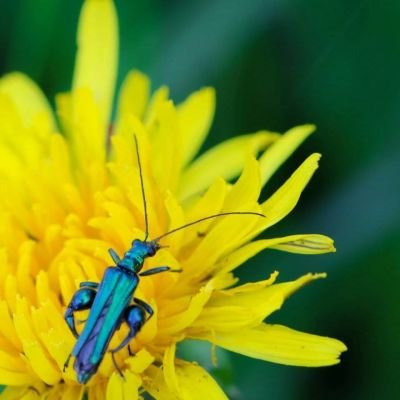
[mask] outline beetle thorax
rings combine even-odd
[[[118,264],[118,266],[132,271],[134,272],[138,272],[142,269],[145,258],[149,257],[154,256],[159,248],[158,243],[150,241],[150,242],[139,240],[137,239],[132,242],[131,248],[124,254],[124,256]]]

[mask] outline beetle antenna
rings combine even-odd
[[[137,137],[134,133],[134,136],[135,146],[137,158],[139,171],[141,188],[144,212],[145,232],[145,237],[144,241],[146,241],[148,238],[149,233],[148,228],[148,222],[147,205],[144,187],[144,182],[142,172],[141,162]]]
[[[208,216],[189,223],[183,225],[179,227],[173,229],[154,239],[152,241],[157,242],[161,239],[167,236],[180,230],[199,223],[210,219],[228,215],[253,215],[263,217],[265,218],[265,215],[260,213],[254,212],[244,212],[239,211],[235,212],[225,212]]]

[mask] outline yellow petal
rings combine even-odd
[[[251,329],[245,329],[235,333],[210,335],[208,340],[215,344],[228,350],[242,354],[247,356],[281,364],[299,366],[315,367],[333,365],[340,362],[339,357],[342,352],[346,351],[346,346],[340,341],[335,339],[299,332],[283,326],[262,324],[259,327]]]
[[[187,222],[199,220],[205,216],[217,214],[221,212],[223,207],[228,187],[225,181],[221,178],[217,178],[209,187],[203,195],[196,199],[192,198],[193,201],[188,210],[186,220]],[[198,238],[198,235],[208,231],[209,227],[214,221],[211,219],[201,224],[198,229],[186,229],[183,237],[184,245],[191,243]]]
[[[181,331],[191,324],[198,316],[205,304],[208,300],[211,294],[212,290],[212,285],[209,283],[204,287],[195,295],[190,299],[186,308],[184,311],[172,316],[159,321],[159,331],[166,335],[172,335],[177,333]]]
[[[146,375],[143,381],[143,385],[145,389],[151,396],[157,400],[176,400],[180,398],[175,393],[170,391],[165,381],[164,377],[163,368],[158,368],[152,365],[146,371]]]
[[[71,94],[61,94],[56,97],[58,112],[61,121],[68,138],[71,142],[74,161],[78,163],[83,172],[87,173],[88,167],[93,160],[102,161],[105,159],[106,147],[106,121],[102,118],[101,111],[91,91],[86,87],[79,87]]]
[[[260,163],[262,185],[264,185],[274,173],[287,159],[294,151],[315,129],[315,125],[304,125],[302,126],[298,126],[291,129],[283,135],[272,145],[267,149],[259,159]]]
[[[90,385],[87,389],[87,398],[91,400],[105,400],[106,396],[107,387],[108,381],[99,381],[94,385]]]
[[[72,183],[72,175],[69,150],[65,138],[61,135],[55,134],[50,136],[50,156],[53,168],[52,172],[55,174],[56,180],[59,185],[60,182],[67,183]]]
[[[215,270],[222,273],[231,271],[241,265],[264,249],[268,248],[301,254],[321,254],[335,251],[333,240],[327,236],[315,234],[301,234],[297,235],[292,235],[284,237],[254,241],[246,245],[231,253],[220,261],[216,266]]]
[[[181,392],[183,396],[182,397],[186,399],[197,400],[209,399],[222,400],[227,400],[228,398],[216,382],[207,371],[200,366],[193,363],[183,362],[179,365],[178,365],[176,369]]]
[[[53,129],[49,121],[45,121],[48,116],[46,112],[39,105],[37,110],[32,110],[32,115],[25,117],[23,108],[25,104],[16,104],[19,99],[20,93],[14,96],[15,100],[5,91],[0,91],[0,140],[1,144],[0,149],[0,170],[2,174],[10,178],[10,180],[4,188],[9,186],[18,188],[26,183],[26,167],[30,171],[35,171],[48,149],[48,138]],[[11,86],[10,91],[15,86],[7,84],[6,87]],[[24,198],[26,192],[22,195],[18,196]]]
[[[266,201],[261,205],[266,216],[266,217],[262,222],[268,227],[279,221],[289,213],[296,205],[303,190],[308,183],[318,166],[318,162],[320,158],[320,154],[315,153],[308,157],[302,164],[282,186]]]
[[[9,308],[14,312],[16,308],[17,288],[17,281],[15,275],[9,273],[6,277],[5,281],[4,292],[5,298],[8,303]]]
[[[35,385],[31,384],[30,386],[25,386],[19,387],[11,386],[5,387],[0,396],[1,400],[39,400],[43,395],[45,396],[46,389],[44,386],[39,388],[36,386],[39,386],[37,381]]]
[[[197,319],[192,323],[188,332],[188,336],[195,339],[201,339],[205,332],[210,333],[210,331],[215,332],[232,332],[257,325],[264,319],[265,310],[261,309],[261,305],[257,304],[252,308],[237,306],[228,306],[215,307],[209,306],[205,307]]]
[[[114,372],[109,380],[107,385],[106,400],[123,400],[127,399],[134,400],[138,399],[138,391],[141,384],[141,379],[136,375],[129,371],[124,371],[124,377],[122,377],[116,372]]]
[[[313,234],[305,234],[303,235],[294,235],[286,237],[287,240],[274,244],[270,248],[284,251],[292,253],[312,255],[313,254],[322,254],[330,252],[335,252],[334,241],[329,237],[323,235]]]
[[[232,179],[238,175],[242,169],[246,158],[249,153],[255,154],[264,149],[279,137],[279,135],[265,131],[261,131],[254,134],[245,135],[228,140],[214,147],[203,154],[190,165],[183,174],[181,178],[178,190],[180,199],[183,200],[205,189],[218,177],[222,177],[226,180]]]
[[[35,390],[30,389],[20,400],[38,400],[39,398],[37,392],[33,391]],[[45,395],[47,399],[48,400],[58,400],[57,398],[50,396],[47,397],[46,393]],[[75,397],[76,400],[80,400],[79,398]]]
[[[126,117],[117,134],[112,137],[112,143],[115,157],[115,161],[108,165],[118,185],[120,195],[114,201],[119,203],[123,202],[127,196],[129,204],[129,209],[131,209],[130,204],[132,204],[135,211],[136,222],[134,226],[139,226],[144,228],[144,222],[143,205],[139,175],[139,171],[137,167],[137,159],[134,147],[133,132],[138,139],[143,178],[145,183],[145,190],[147,202],[148,220],[151,233],[153,237],[164,232],[160,230],[163,225],[163,219],[164,215],[158,211],[158,207],[163,204],[163,198],[157,194],[159,188],[147,183],[154,181],[151,176],[152,161],[148,139],[146,130],[140,120],[134,114]],[[126,226],[127,230],[132,230],[132,226]]]
[[[183,103],[178,106],[178,117],[181,134],[182,160],[182,164],[185,165],[194,157],[203,143],[209,131],[215,112],[215,93],[214,88],[204,88],[190,95]]]
[[[214,269],[214,265],[217,260],[224,255],[227,254],[239,245],[249,233],[253,231],[258,222],[261,217],[254,215],[228,215],[218,219],[200,242],[196,249],[193,250],[188,259],[184,262],[186,273],[185,278],[190,276],[191,278],[195,277],[198,279],[210,273]],[[258,206],[243,204],[241,208],[234,211],[246,211],[261,212]]]
[[[38,396],[36,392],[32,390],[29,390],[26,394],[22,396],[19,400],[37,400],[38,398]],[[48,400],[55,400],[54,398],[48,397]]]
[[[26,365],[21,356],[17,354],[12,354],[15,352],[9,352],[2,350],[0,350],[0,368],[5,369],[9,369],[10,371],[17,372],[26,372]]]
[[[180,163],[182,151],[180,144],[179,146],[181,134],[178,123],[177,113],[172,101],[168,100],[159,105],[155,117],[155,121],[149,131],[152,147],[152,151],[155,156],[152,160],[152,168],[159,187],[162,191],[169,190],[174,191],[179,177]]]
[[[160,107],[166,102],[168,101],[169,94],[169,90],[166,86],[162,86],[154,92],[151,98],[148,109],[145,116],[145,127],[151,131],[153,127],[157,124],[157,119]]]
[[[14,316],[14,323],[16,328],[17,334],[23,345],[24,354],[28,359],[33,370],[42,381],[50,385],[56,384],[61,378],[60,370],[58,368],[49,357],[43,345],[37,337],[34,331],[28,309],[28,302],[24,299],[18,298],[16,304],[16,312]]]
[[[149,352],[144,349],[141,349],[140,351],[136,353],[134,357],[131,357],[126,360],[126,364],[129,365],[130,370],[134,373],[139,374],[143,372],[147,367],[153,363],[154,359],[154,358]]]
[[[184,223],[184,216],[182,208],[175,198],[170,192],[167,192],[165,202],[165,206],[169,219],[174,224],[170,228],[178,226],[182,226]],[[174,249],[178,249],[181,245],[182,240],[185,235],[184,229],[181,231],[175,232],[175,234],[168,238],[168,246]]]
[[[205,399],[224,400],[228,399],[216,382],[203,368],[195,364],[178,360],[180,361],[175,365],[176,375],[179,387],[179,391],[178,396],[169,389],[165,381],[163,372],[160,368],[150,367],[146,372],[148,377],[144,381],[144,387],[156,400],[174,400],[178,399],[187,400],[201,400]]]
[[[320,154],[314,153],[305,160],[301,165],[281,187],[267,200],[262,205],[262,211],[266,218],[260,218],[257,225],[250,235],[246,239],[246,240],[257,235],[259,233],[278,222],[291,212],[297,203],[302,192],[308,183],[318,166],[318,162],[320,158]]]
[[[254,157],[249,155],[245,162],[243,171],[237,182],[233,185],[226,198],[224,206],[224,211],[231,211],[240,208],[243,204],[254,203],[258,200],[261,188],[260,173],[259,163]]]
[[[271,285],[277,273],[271,275],[271,278],[262,282],[251,283],[223,291],[215,292],[199,316],[192,324],[191,336],[201,338],[202,332],[227,332],[258,325],[273,312],[280,309],[286,298],[303,286],[315,279],[324,278],[326,274],[307,274],[292,282]]]
[[[63,389],[61,400],[81,400],[85,392],[85,390],[84,386],[76,386],[64,385],[64,391]]]
[[[164,378],[168,388],[172,393],[176,393],[178,398],[180,390],[178,379],[176,374],[175,363],[175,357],[176,345],[174,344],[166,349],[164,355],[163,361],[164,373]]]
[[[20,352],[22,351],[22,347],[21,342],[17,336],[15,327],[8,308],[6,301],[2,300],[0,302],[0,315],[1,325],[0,330],[2,335]]]
[[[19,292],[25,295],[30,298],[34,298],[33,294],[34,292],[34,288],[32,280],[26,277],[31,276],[33,252],[35,247],[35,242],[28,240],[21,244],[19,251],[19,256],[17,268],[17,281]]]
[[[268,304],[273,298],[277,298],[279,306],[283,303],[285,299],[307,284],[317,279],[326,278],[326,273],[320,273],[316,274],[308,273],[293,281],[279,283],[275,283],[276,272],[270,275],[272,276],[268,280],[264,281],[264,287],[260,286],[260,282],[251,283],[235,287],[221,292],[221,296],[217,296],[211,300],[209,304],[213,306],[222,306],[226,304],[246,306],[250,308],[257,302]],[[277,308],[273,309],[271,307],[271,312],[276,310]],[[264,317],[268,316],[267,312]]]
[[[5,387],[1,393],[1,397],[0,398],[3,400],[17,400],[21,399],[26,391],[26,387],[17,387],[7,386],[9,387]]]
[[[60,369],[61,370],[66,359],[75,342],[74,338],[70,333],[63,318],[61,313],[57,309],[51,301],[46,301],[39,309],[32,311],[32,319],[41,338],[51,356],[55,361]],[[67,370],[69,376],[73,377],[73,372],[71,368]]]
[[[115,83],[117,70],[118,56],[118,25],[116,12],[114,2],[109,0],[86,0],[83,5],[79,21],[77,40],[78,44],[73,82],[73,90],[81,88],[88,88],[91,90],[95,100],[99,107],[102,119],[104,122],[108,121],[111,111]]]
[[[120,377],[117,372],[114,372],[111,376],[108,382],[106,395],[106,399],[109,400],[123,400],[122,381],[123,378]]]
[[[7,188],[7,196],[11,198],[10,193],[11,185],[15,186],[14,191],[17,195],[12,196],[17,198],[20,203],[23,199],[18,190],[20,185],[19,184],[23,179],[25,167],[24,164],[18,155],[18,152],[13,149],[8,145],[4,144],[4,137],[1,138],[0,155],[0,172],[3,177],[7,177],[10,181]],[[4,131],[1,121],[4,109],[1,109],[2,104],[0,95],[0,127],[3,137]],[[2,200],[4,204],[8,199],[6,198]],[[5,186],[1,189],[3,192],[6,188]]]
[[[29,127],[36,121],[40,121],[42,125],[42,128],[39,133],[46,134],[55,129],[55,123],[52,111],[49,103],[40,88],[28,77],[21,73],[16,72],[5,75],[0,81],[0,93],[4,93],[10,96],[25,127]],[[44,126],[48,129],[43,129]]]
[[[134,70],[127,75],[121,87],[121,90],[119,95],[118,110],[118,119],[124,114],[133,114],[142,119],[149,100],[150,88],[150,81],[147,76],[138,71]]]
[[[9,369],[0,368],[0,385],[10,385],[14,386],[27,385],[34,383],[37,379],[35,375],[30,372],[18,372],[7,370]]]
[[[221,212],[223,204],[224,204],[227,191],[227,184],[222,178],[218,178],[208,187],[207,191],[200,196],[191,204],[190,208],[187,213],[187,221],[195,221],[205,216],[210,215],[216,214]],[[202,229],[206,231],[207,227],[214,221],[210,220],[203,225],[202,226]]]

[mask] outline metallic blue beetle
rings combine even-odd
[[[110,350],[115,367],[123,378],[123,375],[114,358],[115,353],[127,346],[130,354],[132,355],[129,345],[130,340],[135,337],[147,320],[154,314],[150,305],[139,299],[134,297],[134,293],[139,283],[139,277],[148,276],[167,271],[180,272],[180,270],[172,270],[167,266],[161,266],[141,272],[145,259],[154,256],[160,248],[159,240],[177,231],[209,219],[227,215],[255,215],[264,217],[264,215],[253,212],[226,212],[205,217],[169,231],[155,239],[148,241],[148,225],[147,210],[140,159],[137,140],[135,135],[135,143],[141,184],[145,223],[145,237],[143,241],[137,239],[132,242],[132,246],[121,259],[113,249],[108,250],[116,266],[106,269],[100,284],[93,282],[81,282],[79,290],[75,293],[66,310],[65,315],[66,322],[77,341],[71,353],[64,364],[64,371],[68,366],[71,356],[75,356],[74,367],[79,383],[84,384],[96,373],[114,334],[123,322],[127,324],[130,331],[118,346]],[[91,309],[80,336],[76,329],[74,312]]]
[[[167,266],[154,268],[140,273],[145,259],[154,255],[160,247],[157,241],[147,241],[134,240],[131,247],[121,260],[112,248],[109,252],[117,267],[108,267],[105,272],[100,285],[94,282],[82,282],[79,289],[74,295],[65,313],[65,319],[74,336],[78,339],[64,366],[66,369],[71,356],[75,356],[74,368],[77,374],[78,381],[82,384],[86,383],[97,370],[107,350],[110,340],[123,321],[128,324],[129,332],[125,339],[115,348],[109,351],[113,354],[129,344],[129,342],[140,330],[147,318],[151,317],[153,313],[151,306],[139,299],[132,297],[139,282],[139,276],[147,276],[170,270]],[[74,311],[91,310],[81,335],[77,333],[75,325]],[[114,363],[118,371],[121,372],[113,357]]]

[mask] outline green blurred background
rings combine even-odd
[[[212,369],[208,352],[199,344],[184,345],[180,350],[187,358],[196,357],[211,368],[232,399],[395,399],[400,397],[399,363],[400,359],[400,316],[399,303],[400,259],[398,250],[400,235],[400,156],[399,152],[400,98],[400,4],[398,0],[379,1],[255,0],[177,0],[121,1],[116,3],[120,17],[121,49],[119,82],[132,66],[150,74],[155,86],[164,83],[170,86],[173,98],[178,101],[197,88],[210,84],[217,89],[217,114],[206,148],[231,136],[264,128],[283,132],[295,124],[314,122],[319,129],[279,171],[262,195],[267,197],[312,151],[323,153],[321,166],[294,212],[277,226],[266,232],[265,237],[297,233],[325,233],[335,238],[338,252],[332,255],[304,256],[267,251],[240,269],[239,274],[246,281],[264,278],[275,268],[281,271],[281,280],[292,279],[306,272],[328,271],[329,279],[315,283],[296,294],[269,320],[306,331],[340,338],[350,347],[339,366],[317,369],[296,368],[271,364],[225,352],[219,352],[220,367]],[[41,0],[0,1],[0,73],[19,70],[27,73],[40,84],[53,103],[55,93],[69,89],[73,69],[76,27],[81,1]]]

